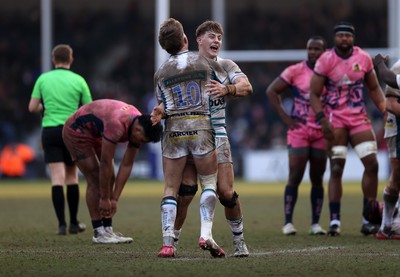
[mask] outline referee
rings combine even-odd
[[[82,105],[92,101],[92,97],[88,85],[83,77],[71,71],[70,67],[73,62],[73,50],[69,45],[61,44],[54,47],[52,51],[52,62],[56,68],[40,75],[34,86],[29,105],[29,111],[33,113],[38,113],[42,114],[42,145],[44,152],[44,159],[49,168],[52,187],[51,195],[53,204],[58,221],[58,235],[67,235],[67,224],[65,218],[65,208],[64,185],[66,183],[66,199],[68,204],[70,217],[69,234],[76,234],[85,230],[86,226],[78,221],[77,217],[79,201],[78,171],[76,166],[73,162],[67,149],[64,144],[62,137],[62,130],[66,120],[70,116]]]

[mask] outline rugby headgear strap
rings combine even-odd
[[[354,36],[355,34],[355,29],[353,25],[351,23],[347,22],[339,22],[334,28],[334,32],[335,34],[340,33],[349,33]]]

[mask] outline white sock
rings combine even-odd
[[[388,194],[386,188],[384,190],[383,198],[384,202],[384,206],[382,215],[381,230],[386,226],[390,227],[392,224],[392,219],[394,211],[398,198],[398,196],[396,195],[392,195]]]
[[[201,228],[201,232],[200,236],[204,238],[206,240],[210,238],[212,238],[212,230],[213,220],[215,212],[215,209],[217,198],[215,190],[207,189],[202,192],[200,199],[200,214]]]
[[[162,232],[164,243],[164,245],[172,245],[171,238],[173,239],[174,237],[174,224],[176,216],[177,208],[177,204],[176,199],[170,198],[163,198],[162,202],[161,203],[161,214]]]
[[[232,233],[234,237],[239,238],[243,238],[243,217],[241,217],[241,218],[233,220],[227,219],[227,221],[230,227]]]
[[[175,241],[179,240],[179,239],[182,229],[176,230],[175,228],[174,230],[174,235]]]

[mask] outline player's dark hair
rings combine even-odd
[[[155,125],[153,125],[151,120],[151,116],[147,114],[143,115],[140,115],[138,118],[139,124],[143,127],[145,135],[150,141],[151,142],[155,142],[153,143],[160,141],[162,136],[163,131],[163,127],[161,123],[159,122]]]
[[[323,46],[324,51],[327,47],[327,43],[325,39],[326,38],[321,37],[323,36],[316,35],[314,35],[310,37],[309,40],[318,40],[322,41],[323,45]]]
[[[73,51],[71,47],[69,45],[65,44],[60,44],[56,46],[55,46],[52,51],[52,55],[56,63],[71,63],[71,60]]]
[[[173,55],[177,54],[184,46],[184,30],[182,24],[177,20],[173,18],[169,18],[162,23],[160,27],[159,34],[158,38],[160,46],[170,54]]]
[[[196,32],[196,37],[202,36],[204,34],[208,31],[215,32],[215,33],[223,35],[223,28],[221,24],[219,22],[211,20],[207,20],[197,27]]]

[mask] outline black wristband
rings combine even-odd
[[[325,118],[325,115],[323,111],[321,111],[316,114],[316,119],[318,122],[323,118]]]

